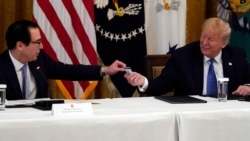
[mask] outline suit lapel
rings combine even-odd
[[[196,89],[196,94],[198,95],[202,94],[203,86],[203,55],[201,53],[198,55],[193,57],[194,60],[192,61],[194,62],[193,67],[193,72],[195,73],[193,73],[195,84],[194,88]]]
[[[47,94],[47,92],[48,82],[44,72],[44,67],[39,65],[38,65],[37,61],[34,61],[29,63],[30,70],[35,80],[35,81],[37,88],[37,93],[36,98],[40,98],[45,96],[42,94]],[[40,67],[40,70],[38,70],[38,67]]]
[[[40,77],[39,70],[37,70],[38,65],[34,62],[30,62],[29,65],[29,66],[31,73],[33,76],[34,77],[37,88],[37,93],[39,93],[40,83],[42,80]],[[39,98],[37,96],[39,95],[36,95],[36,98]]]
[[[232,65],[233,67],[232,61],[231,61],[229,53],[226,49],[225,47],[222,51],[222,58],[223,72],[224,77],[228,77],[230,81],[231,80],[232,80],[233,69]]]
[[[7,87],[12,87],[9,89],[12,89],[13,93],[12,95],[17,94],[21,94],[13,97],[17,97],[21,99],[22,97],[21,93],[22,95],[22,93],[20,85],[18,80],[17,75],[15,71],[15,68],[10,58],[8,50],[6,53],[5,51],[4,57],[6,60],[5,62],[6,66],[5,64],[6,70],[5,68],[6,72],[5,74],[6,76],[9,81],[7,81],[11,84]]]

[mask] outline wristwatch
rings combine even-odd
[[[103,69],[103,67],[101,67],[100,72],[100,76],[102,77],[106,75],[106,74]]]

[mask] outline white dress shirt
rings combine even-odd
[[[217,80],[219,78],[225,77],[223,75],[223,69],[221,56],[221,52],[213,59],[215,59],[214,64],[214,69],[216,76]],[[208,69],[210,64],[209,59],[211,58],[209,58],[205,56],[204,55],[203,63],[204,67],[203,78],[203,90],[202,94],[205,95],[206,95],[207,81],[207,77]],[[145,76],[144,78],[145,82],[144,82],[143,86],[139,86],[138,88],[140,92],[145,92],[147,90],[149,83],[148,85],[148,80]]]
[[[220,78],[224,77],[223,76],[223,68],[221,56],[221,52],[213,59],[215,60],[213,64],[214,65],[214,69],[216,76],[217,79]],[[203,90],[202,94],[205,95],[206,95],[207,91],[206,93],[207,89],[207,75],[210,63],[210,58],[209,58],[205,56],[204,55],[203,63],[204,67],[203,80]]]
[[[30,71],[30,70],[28,66],[27,73],[27,79],[29,83],[28,94],[26,95],[26,99],[34,99],[36,97],[37,89],[35,84],[35,80],[34,77]],[[13,57],[11,53],[10,52],[9,50],[9,54],[15,69],[19,83],[21,89],[21,91],[23,87],[22,80],[23,76],[22,78],[22,67],[25,65],[23,64]]]

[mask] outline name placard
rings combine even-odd
[[[75,115],[91,115],[93,114],[93,110],[92,105],[91,103],[66,103],[64,104],[53,104],[52,107],[52,115],[56,116]]]

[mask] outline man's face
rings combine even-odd
[[[41,40],[41,37],[40,32],[38,28],[30,28],[29,31],[30,31],[31,39],[30,43],[25,47],[23,47],[22,54],[22,56],[25,58],[22,58],[26,61],[24,62],[29,62],[37,60],[37,58],[40,52],[40,49],[44,48],[43,47]]]
[[[213,32],[205,28],[202,32],[200,38],[200,47],[202,54],[210,58],[213,58],[219,54],[220,50],[226,46],[225,42],[222,39],[221,33],[219,32]]]

